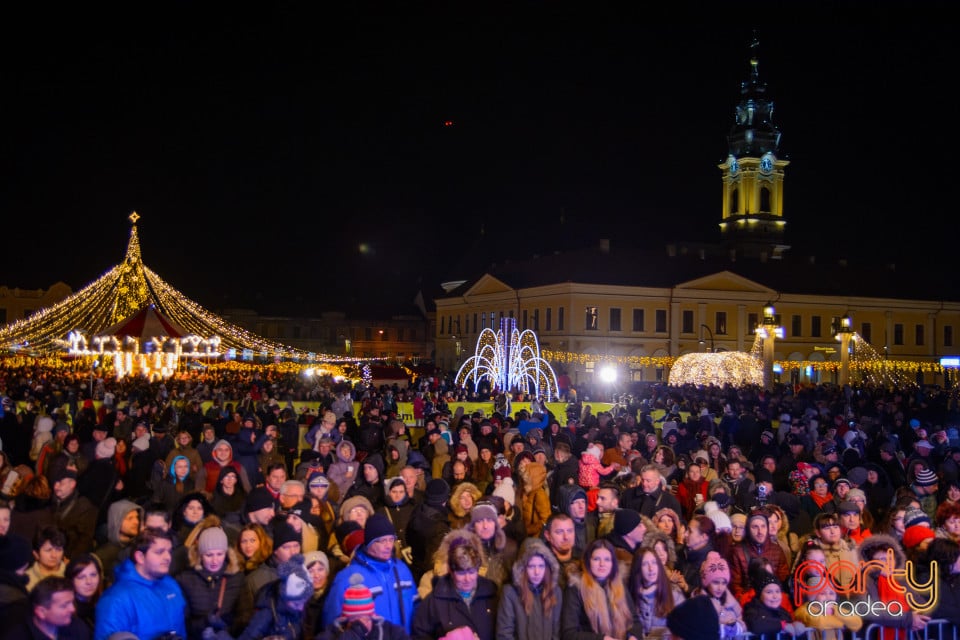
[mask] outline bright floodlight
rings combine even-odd
[[[310,377],[314,375],[314,369],[312,368],[306,368],[303,373],[305,377]]]
[[[599,376],[602,382],[607,383],[612,383],[616,381],[617,377],[617,372],[615,368],[607,366],[601,369],[599,373]]]

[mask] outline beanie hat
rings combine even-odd
[[[245,512],[249,513],[267,508],[277,508],[273,497],[265,487],[258,487],[251,490],[246,499],[245,504]]]
[[[135,439],[132,443],[132,448],[138,451],[146,451],[149,447],[149,435],[145,435]]]
[[[701,595],[687,599],[673,609],[667,616],[667,626],[672,634],[685,640],[715,640],[718,634],[719,624],[719,616],[709,596]]]
[[[904,519],[904,524],[905,528],[909,528],[913,526],[922,525],[925,523],[928,528],[932,528],[932,521],[928,515],[920,509],[916,508],[910,508],[905,512]]]
[[[365,496],[359,495],[355,495],[345,500],[344,500],[340,507],[339,512],[341,520],[345,520],[350,511],[357,507],[362,507],[367,511],[369,516],[373,515],[375,511],[369,500]]]
[[[96,444],[95,452],[96,458],[101,459],[111,458],[115,455],[117,443],[116,439],[112,437],[108,437]]]
[[[287,601],[297,601],[306,600],[313,595],[312,581],[304,565],[304,555],[296,554],[287,561],[280,564],[277,568],[277,573],[281,582],[280,595],[281,599]]]
[[[274,523],[273,532],[273,544],[274,550],[289,542],[297,542],[302,544],[301,534],[296,531],[293,527],[284,520],[281,520]]]
[[[309,489],[310,488],[329,487],[330,483],[329,479],[323,473],[319,472],[314,472],[309,476],[307,484]]]
[[[847,493],[846,500],[855,502],[859,499],[865,502],[867,500],[865,492],[861,489],[857,488],[853,488]]]
[[[915,475],[914,480],[914,484],[921,487],[928,487],[937,484],[939,480],[935,472],[928,468],[921,468]]]
[[[218,526],[205,528],[200,534],[198,538],[198,552],[202,555],[210,551],[226,551],[229,547],[227,537],[223,529]]]
[[[450,497],[450,488],[447,482],[441,478],[433,478],[427,483],[425,491],[425,503],[431,506],[438,507],[443,505]]]
[[[0,570],[5,570],[11,572],[15,572],[27,566],[33,559],[32,551],[30,543],[23,536],[9,531],[8,535],[0,536]]]
[[[928,526],[920,524],[915,526],[906,527],[903,537],[903,544],[906,549],[911,549],[919,545],[925,540],[930,539],[934,539],[936,536],[935,532]]]
[[[717,552],[711,550],[707,555],[700,568],[701,585],[706,585],[715,579],[722,578],[729,583],[731,578],[730,569],[726,560]]]
[[[846,478],[840,477],[835,480],[831,489],[832,492],[836,492],[838,485],[845,484],[848,488],[852,489],[852,484],[850,480]]]
[[[506,457],[501,454],[498,454],[494,461],[493,471],[494,481],[510,477],[512,472],[510,464]]]
[[[335,528],[335,533],[336,537],[340,544],[341,548],[347,556],[351,556],[356,548],[364,543],[364,530],[357,522],[348,520],[343,522]]]
[[[769,430],[765,430],[761,432],[761,437],[766,437],[772,440],[775,438],[773,431]]]
[[[767,482],[773,484],[774,480],[773,475],[768,469],[762,467],[754,471],[754,478],[756,483]]]
[[[61,468],[53,474],[51,478],[52,484],[56,484],[58,482],[63,479],[70,478],[77,481],[78,475],[76,469],[68,468]]]
[[[516,495],[515,486],[512,478],[508,477],[502,480],[499,486],[498,486],[493,490],[492,495],[501,497],[504,501],[512,506],[516,504]]]
[[[746,522],[748,526],[753,519],[762,518],[768,524],[768,515],[766,511],[762,509],[754,509],[748,514]]]
[[[782,585],[775,575],[765,570],[763,570],[756,573],[752,578],[751,585],[758,596],[766,586],[770,584],[776,584],[782,588]]]
[[[319,562],[321,564],[325,567],[328,573],[330,568],[329,559],[323,551],[317,550],[304,554],[304,566],[309,570],[310,567]]]
[[[53,430],[53,434],[55,435],[59,433],[70,433],[70,426],[62,422],[57,422]]]
[[[378,513],[369,517],[366,522],[364,529],[364,543],[368,544],[382,537],[389,536],[397,536],[396,530],[393,524],[387,516],[381,513]]]
[[[909,421],[909,426],[914,429],[915,429],[919,428],[921,423],[918,419],[914,418]]]
[[[613,532],[621,536],[626,536],[636,528],[642,522],[640,513],[632,509],[625,508],[621,508],[616,510],[614,515]]]
[[[732,524],[731,517],[727,515],[724,511],[718,508],[714,508],[708,511],[706,509],[711,503],[709,502],[705,504],[705,515],[713,521],[717,532],[732,532]]]
[[[487,502],[479,502],[474,505],[470,512],[471,523],[474,523],[480,520],[487,519],[497,522],[498,514],[495,506]]]
[[[375,615],[375,607],[371,590],[363,584],[363,575],[354,572],[349,579],[349,586],[344,592],[341,612],[342,618],[349,620],[369,616]]]

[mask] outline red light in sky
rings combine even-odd
[[[444,122],[444,126],[447,127],[453,126],[453,121],[451,120],[445,120]]]

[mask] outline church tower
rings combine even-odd
[[[718,166],[722,173],[723,193],[721,231],[722,242],[732,257],[758,257],[762,259],[777,259],[790,247],[782,244],[786,221],[783,215],[783,191],[784,171],[789,161],[778,157],[780,132],[773,122],[774,103],[766,97],[766,84],[760,81],[758,69],[758,41],[754,38],[751,47],[749,79],[741,83],[741,97],[734,114],[735,121],[728,135],[728,158]]]

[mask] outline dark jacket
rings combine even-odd
[[[425,502],[416,505],[407,526],[406,539],[411,547],[414,562],[411,568],[415,579],[419,582],[422,575],[433,568],[433,554],[439,546],[442,539],[450,529],[446,508],[431,506]]]
[[[783,608],[772,609],[763,604],[758,594],[743,607],[743,618],[749,632],[754,635],[755,640],[775,640],[782,629],[782,623],[789,623],[793,621],[791,615]]]
[[[479,577],[475,594],[469,606],[459,594],[454,585],[452,575],[448,574],[434,580],[432,592],[421,602],[414,615],[411,636],[412,640],[431,640],[446,635],[449,631],[462,626],[466,626],[473,630],[479,640],[494,640],[498,600],[497,585],[487,578]]]
[[[294,610],[286,606],[280,595],[279,591],[283,583],[279,579],[263,587],[258,595],[254,613],[243,632],[238,636],[238,640],[251,640],[275,636],[287,640],[300,640],[302,631],[303,611]]]
[[[82,553],[94,551],[94,532],[98,518],[98,509],[85,497],[75,490],[68,498],[62,501],[54,497],[50,507],[56,526],[66,535],[66,546],[63,551],[66,558],[73,558]]]
[[[373,624],[369,632],[362,624],[356,621],[346,625],[346,620],[336,622],[320,633],[315,636],[315,640],[410,640],[403,627],[387,621],[379,616],[374,616],[372,620]]]

